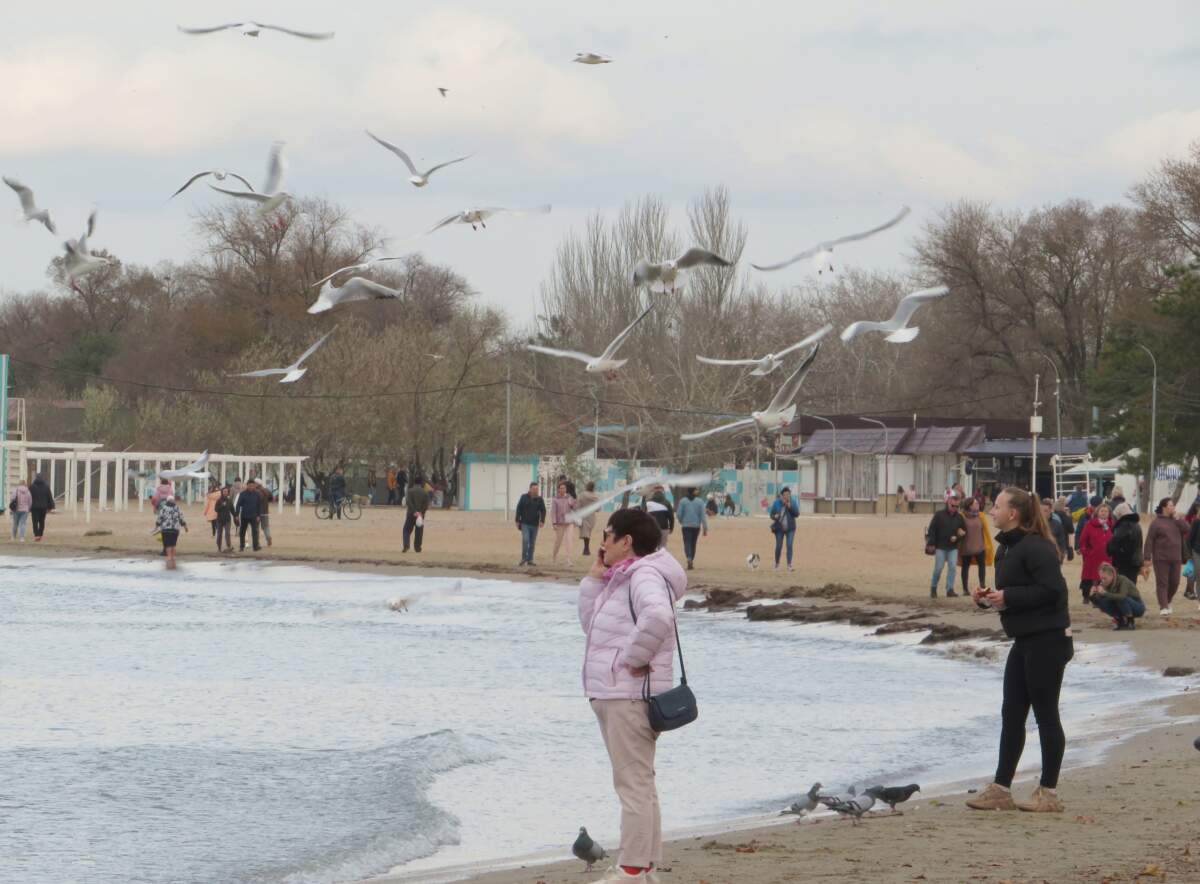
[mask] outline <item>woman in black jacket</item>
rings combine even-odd
[[[29,487],[31,498],[30,516],[36,542],[42,541],[44,534],[46,515],[55,509],[54,495],[51,488],[41,474],[37,474]]]
[[[1123,502],[1114,506],[1112,514],[1115,523],[1112,535],[1106,546],[1106,551],[1119,575],[1126,577],[1136,585],[1142,568],[1143,538],[1139,523],[1140,517],[1128,503]]]
[[[1061,571],[1059,549],[1050,532],[1037,498],[1017,488],[1007,488],[998,496],[991,515],[998,530],[994,589],[979,587],[972,594],[978,606],[998,610],[1005,633],[1014,640],[1005,668],[999,758],[994,782],[966,804],[973,809],[1060,812],[1064,809],[1055,792],[1066,741],[1059,715],[1059,698],[1065,667],[1073,656],[1066,582]],[[1042,780],[1028,803],[1015,804],[1011,794],[1011,785],[1025,744],[1026,720],[1032,707],[1038,727],[1043,763]]]

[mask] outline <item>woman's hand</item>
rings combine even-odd
[[[626,667],[632,675],[639,677],[643,677],[650,673],[650,666],[648,665],[638,667],[632,667],[628,666]]]
[[[598,548],[587,576],[596,579],[602,579],[606,568],[603,558],[603,547]]]
[[[1003,609],[1005,605],[1004,591],[993,589],[984,594],[984,599],[997,609]]]

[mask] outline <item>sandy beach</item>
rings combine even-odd
[[[963,808],[966,787],[986,784],[995,763],[996,746],[947,746],[945,752],[978,754],[979,779],[909,803],[902,816],[870,818],[860,827],[824,819],[676,839],[669,846],[661,880],[685,882],[868,881],[1011,882],[1200,881],[1200,843],[1194,845],[1200,819],[1200,755],[1191,744],[1200,731],[1200,690],[1194,677],[1174,679],[1179,691],[1161,706],[1161,723],[1130,736],[1118,729],[1106,737],[1114,746],[1102,763],[1065,770],[1059,790],[1067,809],[1063,815],[981,814]],[[808,616],[855,616],[869,623],[910,618],[918,622],[989,631],[997,626],[994,616],[958,599],[928,600],[929,559],[920,552],[925,517],[892,514],[885,517],[813,517],[800,520],[796,573],[746,569],[745,555],[756,551],[769,563],[772,539],[763,518],[716,519],[709,537],[702,539],[691,586],[698,591],[732,589],[748,595],[785,596]],[[320,522],[309,509],[272,515],[274,545],[255,555],[272,560],[310,563],[331,570],[367,570],[408,575],[424,573],[503,576],[510,579],[574,580],[582,565],[550,567],[550,531],[539,538],[538,569],[518,569],[519,535],[500,514],[430,513],[423,553],[400,553],[401,509],[376,507],[357,522]],[[1195,603],[1179,599],[1174,618],[1145,617],[1136,633],[1111,633],[1107,618],[1078,602],[1078,560],[1065,566],[1078,643],[1124,643],[1136,652],[1138,664],[1161,672],[1168,667],[1197,667],[1200,615]],[[91,522],[64,512],[51,517],[45,543],[4,543],[6,553],[34,555],[153,555],[158,551],[149,533],[153,517],[146,512],[93,513]],[[581,864],[573,861],[482,873],[470,879],[487,882],[588,882]],[[200,556],[218,556],[198,506],[184,509],[193,529],[180,542],[181,567]],[[820,587],[839,583],[854,588],[825,593],[834,597],[805,598],[800,587]],[[1033,787],[1027,776],[1015,784],[1018,797]],[[670,752],[670,735],[665,735],[659,751]],[[678,534],[669,547],[681,554]]]

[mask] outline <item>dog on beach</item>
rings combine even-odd
[[[389,609],[396,612],[408,612],[408,599],[396,597],[388,601],[388,607]]]
[[[746,561],[747,565],[750,570],[757,570],[760,563],[760,555],[757,553],[752,553],[747,556]]]

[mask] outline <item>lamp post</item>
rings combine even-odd
[[[802,413],[803,415],[818,420],[823,421],[829,425],[832,431],[831,461],[830,472],[830,479],[829,483],[831,496],[831,515],[836,518],[836,485],[834,478],[836,475],[836,454],[837,450],[836,437],[836,426],[832,420],[814,414]]]
[[[1149,502],[1154,496],[1154,484],[1156,477],[1156,414],[1157,392],[1157,361],[1152,351],[1143,344],[1137,344],[1151,357],[1153,369],[1152,391],[1151,435],[1150,444],[1150,481],[1144,499],[1142,508],[1143,512],[1148,511]]]
[[[1032,439],[1031,476],[1031,493],[1035,498],[1039,496],[1036,484],[1037,466],[1037,448],[1038,436],[1042,431],[1042,419],[1038,412],[1040,405],[1039,397],[1040,385],[1040,374],[1036,374],[1035,379],[1035,391],[1033,403],[1033,414],[1030,420],[1030,427]]]
[[[884,454],[885,476],[884,504],[883,513],[886,519],[888,514],[887,497],[890,491],[889,466],[890,449],[889,444],[888,428],[886,424],[879,420],[860,416],[860,420],[879,425],[884,430],[884,445],[885,449]]]

